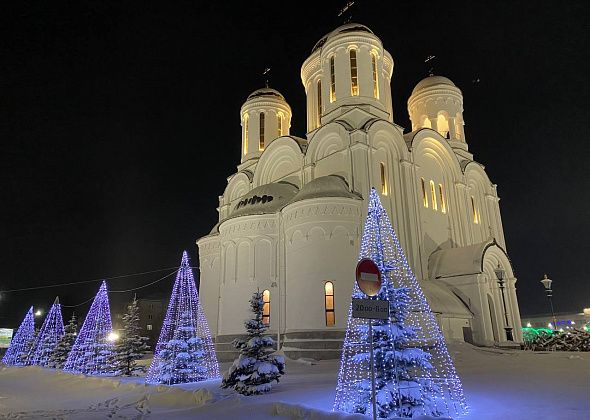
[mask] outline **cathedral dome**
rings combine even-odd
[[[361,24],[355,23],[348,23],[339,27],[322,37],[315,45],[312,50],[312,53],[322,47],[327,41],[335,36],[343,33],[354,32],[364,32],[374,34],[372,30],[371,30],[366,26]]]
[[[457,86],[449,79],[443,76],[434,76],[434,75],[425,78],[418,83],[412,91],[412,96],[420,91],[433,86],[440,85],[445,85],[455,87]]]
[[[274,89],[270,88],[266,87],[268,88],[262,88],[257,90],[253,92],[248,96],[247,101],[251,100],[252,99],[263,97],[274,97],[286,102],[285,98],[284,97],[281,93]]]

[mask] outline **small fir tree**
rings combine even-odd
[[[233,388],[241,394],[246,395],[262,394],[270,391],[273,381],[279,382],[280,376],[284,374],[285,362],[283,357],[271,354],[273,350],[274,340],[268,336],[263,336],[268,327],[262,322],[263,308],[263,293],[255,292],[250,300],[250,306],[255,318],[246,321],[245,325],[248,335],[245,340],[236,339],[233,344],[240,352],[239,358],[235,360],[222,382],[222,388]]]
[[[157,367],[160,374],[160,383],[171,385],[181,383],[199,382],[207,379],[207,370],[204,359],[205,353],[203,346],[203,339],[197,335],[197,330],[191,321],[192,317],[190,311],[185,311],[181,315],[178,327],[175,331],[172,339],[163,345],[159,354],[159,366]]]
[[[145,353],[150,349],[147,344],[148,338],[140,334],[141,328],[139,322],[139,308],[135,297],[132,302],[127,308],[127,312],[123,317],[123,332],[121,337],[117,343],[115,349],[115,362],[117,371],[120,375],[129,376],[144,371],[143,367],[137,365],[137,360],[141,359]]]
[[[64,334],[58,342],[51,355],[48,362],[47,367],[59,369],[63,368],[69,354],[76,339],[77,333],[77,320],[75,314],[73,314],[68,324],[66,325]]]

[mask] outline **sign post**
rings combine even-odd
[[[372,414],[373,420],[377,420],[376,405],[375,372],[374,365],[374,356],[372,322],[373,319],[387,319],[389,316],[389,301],[367,299],[352,299],[352,316],[356,318],[363,318],[367,319],[368,325],[368,331],[370,346],[370,366],[371,388]],[[368,296],[376,296],[381,288],[381,274],[379,269],[375,263],[370,259],[365,258],[358,262],[356,270],[356,280],[360,290]]]

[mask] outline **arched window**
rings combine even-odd
[[[431,179],[430,181],[430,187],[431,195],[432,209],[436,211],[438,210],[436,194],[435,185],[433,181]]]
[[[270,292],[268,289],[264,290],[262,295],[263,299],[263,309],[262,320],[263,324],[268,325],[270,325]]]
[[[421,185],[423,202],[423,206],[426,208],[428,208],[428,200],[426,191],[425,182],[424,178],[421,178]]]
[[[448,120],[446,116],[442,114],[439,114],[437,118],[437,129],[438,131],[443,137],[448,138],[449,130],[449,124]]]
[[[282,113],[278,113],[277,116],[277,125],[278,137],[281,137],[283,134],[283,118]]]
[[[326,326],[335,326],[334,298],[334,287],[332,282],[328,281],[325,284],[325,310]]]
[[[441,209],[442,213],[446,214],[447,210],[445,197],[444,194],[443,185],[441,184],[439,184],[439,190]]]
[[[372,67],[373,89],[373,94],[375,99],[379,99],[378,79],[376,54],[371,52]]]
[[[243,154],[247,156],[248,150],[248,145],[249,125],[249,118],[248,114],[245,114],[244,119],[244,135]]]
[[[331,103],[335,101],[336,101],[336,88],[335,67],[335,58],[333,55],[330,59],[330,101]]]
[[[350,53],[350,59],[351,81],[351,96],[359,96],[358,78],[357,57],[355,49],[351,49],[349,55]]]
[[[478,209],[473,196],[471,196],[472,211],[473,223],[478,224],[479,224],[480,220],[479,210]]]
[[[322,87],[321,80],[318,80],[317,83],[317,125],[315,126],[319,127],[321,125],[322,105]]]
[[[259,149],[260,151],[264,150],[265,144],[265,113],[261,111],[259,119]]]
[[[382,162],[380,162],[380,167],[381,187],[381,194],[387,196],[388,194],[388,185],[385,167],[385,164]]]

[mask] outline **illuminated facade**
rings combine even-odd
[[[447,339],[466,340],[482,345],[506,342],[505,318],[514,330],[515,341],[522,341],[514,272],[506,251],[496,187],[469,151],[464,130],[462,92],[448,79],[437,75],[418,82],[407,103],[413,130],[407,133],[393,121],[391,83],[394,61],[371,30],[360,24],[345,24],[318,41],[300,71],[307,98],[307,133],[304,139],[290,134],[291,109],[280,92],[266,87],[251,94],[241,108],[242,140],[242,159],[219,201],[219,221],[209,234],[199,239],[202,302],[222,357],[234,336],[243,333],[243,322],[248,316],[248,298],[254,290],[268,291],[270,332],[281,335],[283,348],[294,357],[337,358],[346,324],[360,240],[371,186],[377,188],[413,270],[419,280]],[[506,312],[494,271],[499,265],[504,269]]]

